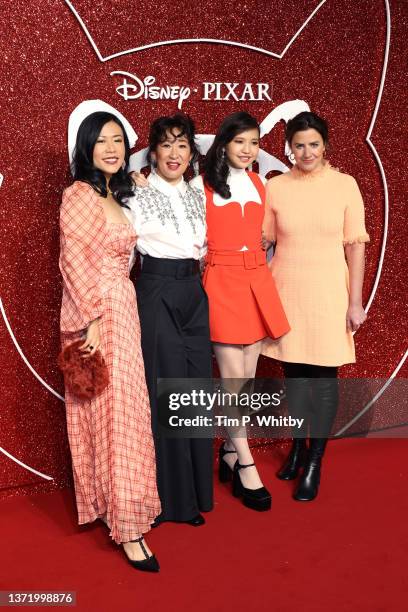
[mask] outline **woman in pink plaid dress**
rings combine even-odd
[[[103,112],[87,113],[78,130],[73,160],[74,184],[64,192],[60,215],[61,243],[60,267],[63,278],[63,294],[61,314],[62,341],[65,345],[82,336],[84,359],[99,349],[104,356],[109,372],[109,386],[92,400],[80,400],[66,390],[67,425],[72,458],[76,498],[80,525],[100,518],[106,523],[115,542],[122,545],[129,561],[136,568],[147,571],[158,571],[159,565],[143,538],[161,509],[156,484],[155,453],[151,430],[150,408],[140,344],[140,329],[134,288],[129,278],[129,258],[136,242],[134,230],[124,212],[124,199],[131,194],[132,185],[126,171],[129,157],[129,140],[118,114]]]

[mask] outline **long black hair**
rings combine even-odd
[[[296,132],[301,131],[305,131],[309,129],[315,129],[321,136],[324,144],[327,145],[329,140],[328,125],[326,121],[315,113],[308,111],[303,111],[288,121],[285,132],[285,137],[290,146]]]
[[[114,115],[110,113],[101,111],[92,113],[83,120],[78,130],[75,148],[73,155],[73,169],[74,179],[85,182],[91,185],[96,192],[103,197],[108,197],[106,178],[102,171],[95,167],[93,163],[93,153],[96,142],[104,125],[112,120],[122,129],[125,148],[125,168],[120,168],[117,173],[113,174],[109,181],[109,188],[112,192],[114,199],[122,206],[127,207],[125,201],[129,197],[133,196],[133,190],[134,184],[128,173],[128,167],[130,152],[130,147],[127,135],[121,121]]]
[[[225,152],[225,146],[232,141],[235,136],[245,131],[257,129],[259,133],[259,125],[257,121],[253,116],[246,112],[236,112],[226,117],[221,124],[215,137],[213,143],[207,153],[204,163],[204,183],[224,198],[231,198],[231,193],[227,181],[229,169]]]

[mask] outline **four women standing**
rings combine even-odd
[[[269,181],[265,190],[263,179],[246,169],[255,161],[259,147],[259,125],[248,113],[235,113],[224,120],[206,157],[205,173],[187,185],[182,176],[197,156],[192,120],[182,115],[159,118],[150,126],[149,159],[154,167],[146,188],[133,187],[126,174],[129,146],[123,125],[115,115],[92,113],[79,127],[74,163],[76,183],[65,192],[61,212],[61,268],[64,284],[61,324],[64,344],[82,335],[84,356],[101,347],[110,373],[110,385],[98,398],[82,403],[66,392],[68,427],[80,524],[103,518],[135,567],[156,571],[159,565],[143,542],[143,535],[154,521],[173,520],[199,526],[205,522],[200,512],[212,509],[212,440],[171,438],[160,436],[157,397],[157,378],[211,378],[210,336],[223,380],[254,378],[263,341],[265,354],[284,361],[289,409],[296,418],[312,400],[313,410],[304,429],[294,441],[288,460],[277,476],[292,480],[305,467],[294,499],[309,500],[317,495],[321,460],[337,407],[337,366],[354,360],[353,333],[366,318],[361,303],[366,234],[362,201],[355,180],[332,169],[323,158],[328,139],[326,122],[312,113],[302,113],[288,123],[286,137],[297,163],[291,171]],[[249,508],[267,510],[272,501],[255,468],[245,432],[232,432],[220,452],[220,479],[233,479],[233,491]],[[137,311],[134,291],[128,278],[128,257],[135,243],[143,258],[141,275],[137,283]],[[262,224],[266,239],[277,244],[269,273],[262,245]],[[205,241],[209,244],[202,290],[198,263],[205,253]],[[157,494],[152,427],[154,438],[161,509]],[[134,230],[123,213],[126,204],[131,208]],[[150,394],[151,418],[145,380]],[[310,427],[310,447],[305,444]],[[141,356],[138,311],[141,323]]]

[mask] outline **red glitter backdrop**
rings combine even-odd
[[[3,66],[0,77],[2,130],[0,156],[1,189],[1,315],[0,496],[50,489],[70,482],[70,467],[64,419],[64,403],[52,393],[63,394],[62,380],[55,363],[59,348],[58,322],[61,286],[58,268],[58,210],[62,191],[69,181],[67,166],[67,123],[70,112],[82,100],[100,98],[116,107],[131,122],[139,136],[136,151],[146,146],[149,123],[158,115],[177,111],[177,100],[124,99],[115,92],[121,81],[110,72],[127,71],[142,79],[151,74],[159,85],[183,85],[193,90],[181,108],[195,119],[199,133],[214,133],[223,116],[244,108],[262,120],[273,108],[289,100],[300,99],[328,119],[331,129],[331,164],[356,177],[363,193],[371,242],[367,250],[367,271],[364,292],[365,303],[376,289],[367,322],[356,336],[358,364],[342,368],[342,376],[389,378],[404,358],[406,347],[406,265],[407,244],[405,212],[408,171],[405,148],[408,113],[406,86],[408,4],[394,0],[329,0],[325,2],[289,0],[249,1],[235,5],[225,0],[202,0],[192,9],[160,0],[140,2],[125,0],[43,0],[16,0],[3,4],[0,43]],[[202,100],[202,82],[271,83],[271,101]],[[283,122],[262,140],[261,147],[284,161]],[[392,412],[378,409],[372,415],[372,426],[382,427],[403,421],[396,402]],[[387,22],[392,31],[383,93],[371,137],[374,151],[366,138],[378,100],[387,48]],[[214,42],[195,42],[148,46],[165,40],[209,38]],[[52,479],[48,481],[17,464],[4,451]],[[259,371],[264,376],[271,372],[271,361],[262,358]],[[381,255],[389,206],[389,221],[383,262]],[[311,19],[288,48],[292,37],[312,14]],[[214,41],[234,41],[257,49]],[[406,364],[398,371],[398,377],[406,376]],[[122,53],[146,45],[145,49]]]

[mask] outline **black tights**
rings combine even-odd
[[[338,400],[337,367],[332,367],[295,363],[283,363],[286,382],[286,391],[289,413],[293,418],[303,419],[302,427],[294,430],[294,437],[305,438],[309,433],[311,438],[329,438],[337,410]]]
[[[333,367],[306,364],[285,362],[282,364],[284,370],[285,378],[337,378],[338,367]]]

